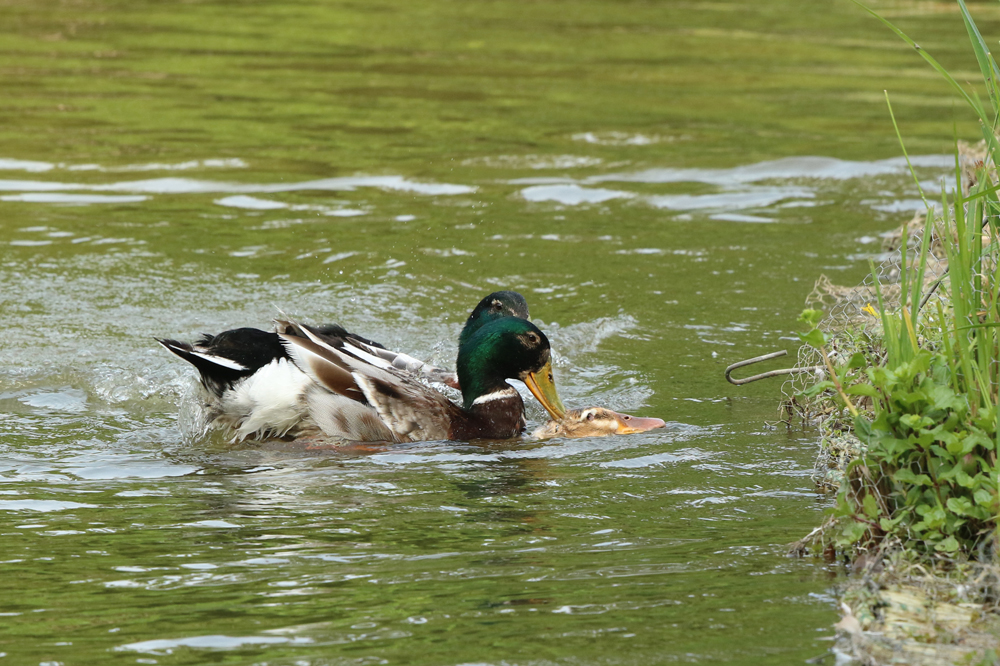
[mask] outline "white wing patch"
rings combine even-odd
[[[359,346],[352,344],[349,340],[345,342],[343,351],[353,356],[357,359],[376,367],[383,369],[393,368],[392,364],[380,357],[371,353],[367,350]]]

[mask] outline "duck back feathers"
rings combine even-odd
[[[300,369],[315,381],[318,390],[309,392],[310,412],[319,426],[328,436],[367,441],[409,441],[450,439],[450,422],[457,416],[458,408],[442,394],[434,391],[388,361],[348,343],[342,337],[323,335],[317,329],[289,322],[281,323],[295,331],[296,335],[280,335],[287,351]],[[345,398],[358,404],[354,405],[344,402]],[[378,427],[373,419],[380,421],[382,428]]]
[[[338,436],[348,431],[356,434],[351,425],[352,417],[336,411],[348,407],[355,418],[364,411],[343,401],[345,397],[373,411],[391,435],[392,442],[446,439],[511,438],[524,430],[523,402],[517,391],[506,382],[507,378],[526,379],[532,373],[548,371],[550,354],[547,339],[535,326],[524,320],[510,317],[484,324],[460,349],[457,365],[462,378],[464,407],[460,407],[439,393],[377,355],[371,355],[338,337],[322,335],[317,329],[287,322],[281,324],[297,334],[280,336],[287,351],[298,367],[315,381],[318,388],[336,396],[327,399],[315,392],[309,392],[310,413],[327,435]],[[323,415],[315,414],[314,409],[326,410]]]

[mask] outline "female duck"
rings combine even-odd
[[[607,408],[599,407],[591,407],[583,409],[573,409],[566,412],[562,418],[552,420],[534,431],[532,437],[538,439],[558,437],[577,438],[639,433],[658,428],[665,427],[665,422],[658,418],[640,417],[619,413]]]

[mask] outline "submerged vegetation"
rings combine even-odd
[[[886,20],[880,18],[944,76],[975,112],[984,133],[979,155],[966,148],[956,152],[954,189],[945,188],[933,206],[914,174],[928,211],[902,227],[892,260],[872,269],[870,279],[856,290],[837,290],[818,284],[818,290],[834,297],[834,311],[806,310],[799,319],[811,329],[800,336],[805,345],[800,364],[826,369],[787,402],[793,412],[820,422],[824,435],[819,484],[837,488],[836,504],[828,521],[801,543],[846,556],[868,575],[845,595],[845,617],[840,626],[851,635],[857,652],[865,629],[878,625],[883,639],[922,637],[923,642],[965,644],[972,652],[938,654],[947,663],[960,656],[994,662],[997,635],[997,616],[979,610],[995,611],[1000,603],[998,568],[998,452],[1000,448],[1000,205],[995,164],[999,164],[1000,70],[965,4],[958,2],[988,92],[987,103],[964,89],[938,62]],[[965,620],[947,631],[894,612],[896,607]],[[987,639],[963,639],[970,623],[988,620]],[[973,601],[978,605],[975,613],[960,605],[947,612],[942,604]],[[865,663],[880,663],[878,652],[868,640]]]

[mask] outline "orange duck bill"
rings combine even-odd
[[[648,431],[653,429],[665,427],[665,421],[658,418],[634,416],[611,411],[611,413],[618,425],[617,426],[616,434],[630,434]]]

